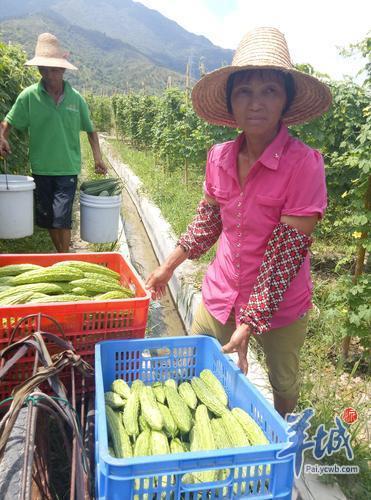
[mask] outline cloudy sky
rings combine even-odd
[[[140,0],[141,3],[160,12],[193,33],[204,35],[216,45],[227,48],[235,49],[244,33],[257,26],[275,26],[285,33],[293,63],[310,63],[318,71],[329,74],[333,78],[339,79],[346,75],[354,76],[362,65],[360,60],[348,59],[338,55],[338,47],[343,47],[361,40],[371,29],[371,2],[367,0],[304,0],[227,0]]]

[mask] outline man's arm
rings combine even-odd
[[[11,125],[6,121],[4,121],[0,123],[0,155],[5,157],[6,156],[11,153],[11,149],[8,140],[9,134],[11,127]]]
[[[96,173],[105,174],[107,173],[107,168],[103,161],[100,148],[98,135],[97,132],[93,131],[94,132],[87,132],[89,142],[91,147],[94,160]]]

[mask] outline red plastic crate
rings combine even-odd
[[[122,285],[135,289],[135,298],[104,301],[87,301],[62,303],[7,306],[0,306],[0,350],[8,345],[14,327],[18,320],[28,315],[41,313],[50,316],[60,323],[68,340],[72,343],[77,352],[88,362],[94,366],[94,352],[95,344],[101,340],[140,338],[144,337],[147,320],[150,297],[146,291],[140,278],[132,266],[124,258],[121,254],[113,252],[100,253],[58,254],[8,254],[0,255],[0,267],[11,264],[29,263],[47,266],[66,260],[80,260],[100,264],[120,273]],[[27,356],[20,360],[0,383],[0,400],[10,395],[14,386],[32,374],[33,364],[33,356]],[[33,332],[37,326],[37,318],[29,318],[22,326],[13,341],[19,340]],[[42,324],[42,329],[60,335],[54,322],[43,319]],[[94,379],[88,379],[88,390],[94,389]]]

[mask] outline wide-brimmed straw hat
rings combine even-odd
[[[62,49],[57,38],[53,35],[49,33],[41,33],[38,38],[35,51],[35,57],[25,63],[26,66],[36,66],[55,67],[76,70],[78,69],[67,60],[68,53]]]
[[[331,94],[328,86],[316,78],[310,75],[295,69],[292,65],[285,37],[278,29],[269,27],[261,27],[248,32],[243,38],[236,51],[231,65],[221,68],[203,76],[195,85],[192,92],[192,100],[194,109],[199,116],[209,123],[237,128],[237,125],[232,115],[228,112],[226,98],[227,81],[230,75],[238,71],[252,69],[273,69],[292,74],[295,86],[295,96],[288,110],[281,120],[286,124],[291,125],[307,122],[324,113],[329,107],[331,103]]]

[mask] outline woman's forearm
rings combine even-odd
[[[188,253],[184,248],[179,245],[169,254],[169,255],[163,263],[162,265],[172,273],[174,272],[177,267],[185,261],[188,257]]]

